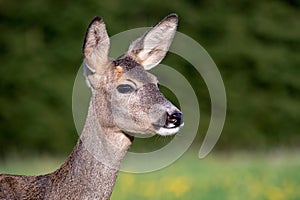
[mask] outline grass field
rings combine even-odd
[[[199,200],[197,199],[212,200],[226,199],[231,200],[253,200],[293,200],[300,199],[300,154],[296,152],[278,152],[272,154],[250,153],[213,154],[202,160],[197,159],[197,155],[192,153],[187,154],[170,166],[164,169],[155,172],[144,174],[136,174],[120,173],[111,200],[118,200],[147,199],[184,199]],[[0,173],[33,174],[45,173],[51,171],[60,165],[63,159],[43,157],[33,158],[12,159],[0,162]]]

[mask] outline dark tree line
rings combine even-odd
[[[217,147],[221,149],[252,149],[295,148],[300,146],[300,77],[300,1],[295,0],[285,1],[262,1],[254,2],[249,0],[205,1],[185,0],[173,1],[149,0],[141,1],[101,1],[97,0],[87,1],[49,1],[29,0],[24,2],[0,1],[0,58],[1,62],[0,73],[0,155],[6,155],[10,152],[35,152],[68,153],[72,148],[78,136],[73,123],[71,98],[74,78],[81,63],[81,44],[87,24],[96,15],[101,15],[105,20],[109,34],[113,35],[127,29],[154,25],[159,20],[170,12],[177,12],[180,18],[179,31],[184,33],[195,39],[207,50],[218,66],[225,84],[228,101],[228,109],[225,127]],[[195,87],[200,100],[201,114],[200,139],[207,128],[210,115],[210,102],[204,82]],[[188,68],[188,63],[177,57],[167,57],[165,64],[187,66],[182,71],[192,82],[200,78]]]

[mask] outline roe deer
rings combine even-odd
[[[168,135],[175,134],[183,124],[182,113],[172,103],[168,101],[158,89],[156,77],[146,71],[158,65],[165,56],[173,39],[177,27],[178,19],[177,14],[170,14],[155,26],[131,44],[128,51],[120,58],[113,60],[108,57],[110,43],[103,20],[99,17],[94,18],[87,29],[82,50],[84,59],[83,63],[86,80],[92,91],[92,95],[84,128],[74,149],[64,164],[57,170],[49,174],[37,176],[0,175],[0,199],[33,199],[38,200],[45,199],[49,200],[68,199],[109,199],[115,183],[121,162],[132,142],[133,134],[151,134]],[[93,151],[100,153],[104,157],[99,159]]]

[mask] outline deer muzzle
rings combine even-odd
[[[183,122],[182,117],[183,119],[183,114],[180,112],[176,112],[172,114],[171,115],[167,113],[165,114],[167,115],[166,120],[164,127],[165,128],[175,128],[180,126]]]

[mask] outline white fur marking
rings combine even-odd
[[[178,132],[179,131],[179,127],[173,128],[169,129],[171,128],[164,128],[163,127],[159,128],[156,132],[158,134],[162,136],[165,136],[172,135]]]

